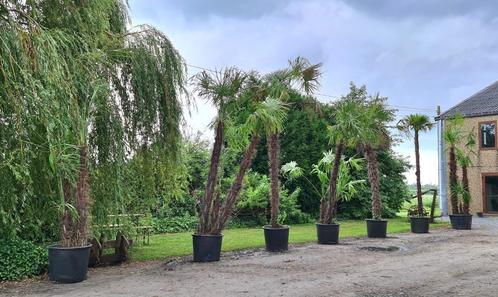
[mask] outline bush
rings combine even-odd
[[[48,267],[48,255],[47,250],[28,241],[17,239],[13,239],[9,240],[4,240],[0,242],[0,281],[11,280],[19,280],[28,277],[38,275],[46,271]]]
[[[267,224],[269,217],[269,198],[270,184],[269,179],[266,175],[250,172],[246,177],[245,186],[240,196],[240,199],[237,205],[237,215],[234,221],[235,226],[250,226]],[[299,188],[291,193],[286,189],[281,189],[280,194],[280,206],[279,223],[286,224],[294,224],[307,223],[313,220],[311,216],[302,212],[297,201],[301,190]]]
[[[190,231],[194,230],[196,227],[198,222],[198,218],[187,213],[185,215],[181,216],[168,217],[160,218],[152,218],[152,225],[154,233],[159,233],[157,234],[166,233],[172,233]]]

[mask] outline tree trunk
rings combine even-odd
[[[253,135],[249,145],[246,149],[242,160],[239,167],[239,170],[236,177],[231,186],[224,204],[221,209],[219,219],[216,225],[216,227],[211,230],[210,234],[220,234],[230,216],[231,216],[232,212],[243,184],[243,179],[251,165],[254,156],[260,139],[258,135]]]
[[[457,177],[457,165],[456,160],[455,147],[454,146],[450,146],[449,155],[449,168],[450,190],[450,198],[452,209],[452,213],[455,214],[459,213],[458,204],[458,199],[457,195],[454,190],[458,182]]]
[[[462,185],[465,191],[464,195],[470,195],[469,190],[469,184],[468,175],[467,166],[462,166]],[[467,200],[468,199],[463,199],[463,204],[462,211],[464,214],[468,214],[469,212],[469,204]]]
[[[215,130],[215,140],[211,156],[210,171],[209,169],[207,180],[205,194],[204,198],[201,204],[201,212],[197,232],[199,234],[207,234],[207,232],[210,228],[210,222],[209,218],[212,207],[213,198],[216,184],[217,182],[217,178],[219,163],[223,141],[224,123],[220,120],[218,120]]]
[[[61,230],[61,245],[65,247],[70,247],[72,244],[73,233],[72,231],[74,227],[72,218],[71,214],[69,210],[66,206],[68,204],[72,204],[73,188],[69,180],[64,178],[61,182],[62,182],[62,186],[64,201],[65,205],[64,206],[63,212],[61,216],[60,226]]]
[[[76,237],[76,245],[82,246],[88,243],[89,234],[88,230],[89,220],[90,200],[89,185],[88,150],[87,144],[80,146],[80,169],[78,178],[77,182],[76,195],[76,206],[78,213],[77,227],[75,231],[77,232]]]
[[[79,150],[80,158],[80,164],[76,186],[76,192],[68,179],[62,179],[64,199],[66,204],[74,204],[78,217],[76,219],[65,205],[61,221],[61,239],[62,245],[67,247],[72,246],[83,246],[87,244],[89,235],[88,228],[90,201],[89,185],[88,180],[89,176],[88,161],[88,149],[87,145],[82,145]]]
[[[420,169],[420,164],[419,143],[419,131],[415,129],[415,148],[416,170],[415,172],[416,176],[417,195],[418,211],[418,216],[421,217],[424,215],[424,208],[423,204],[422,195]]]
[[[334,220],[336,215],[337,203],[337,181],[341,162],[342,154],[344,149],[344,145],[340,142],[336,147],[334,161],[332,169],[330,175],[328,190],[328,195],[327,200],[329,201],[325,212],[325,216],[321,218],[321,223],[326,224],[331,224]]]
[[[271,188],[270,193],[271,197],[270,201],[271,211],[271,217],[270,222],[272,227],[275,228],[279,227],[278,221],[279,209],[279,203],[280,205],[279,196],[279,155],[280,151],[279,142],[279,135],[275,133],[268,136],[268,156],[269,162],[270,184]]]
[[[377,160],[377,156],[375,150],[370,146],[366,146],[365,151],[365,156],[367,160],[368,177],[369,179],[371,189],[372,209],[372,213],[373,219],[381,219],[381,214],[382,208],[380,194],[380,186],[378,166]]]

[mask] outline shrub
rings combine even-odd
[[[198,222],[198,217],[186,213],[182,216],[178,216],[159,218],[152,218],[152,225],[154,233],[159,233],[157,234],[166,233],[172,233],[189,231],[194,230]]]
[[[4,240],[0,242],[0,281],[9,280],[19,280],[28,277],[38,275],[46,271],[48,267],[48,257],[47,250],[44,248],[36,245],[31,242],[19,239],[13,239],[9,240]]]
[[[239,226],[258,225],[263,225],[268,222],[269,210],[269,197],[270,185],[268,176],[250,172],[246,177],[245,187],[240,196],[240,199],[237,205],[237,216],[235,219],[235,225]],[[282,188],[280,192],[280,207],[279,222],[285,224],[294,224],[307,223],[313,220],[311,216],[302,212],[299,207],[298,200],[300,192],[299,188],[291,193],[286,189]]]

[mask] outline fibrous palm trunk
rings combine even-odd
[[[320,219],[320,223],[325,224],[331,224],[334,220],[336,215],[337,205],[337,182],[338,176],[342,155],[344,148],[344,144],[340,143],[336,146],[333,166],[330,175],[329,183],[328,188],[328,196],[326,200],[327,202],[321,204],[321,207],[325,207],[325,210],[319,212],[324,215]]]
[[[469,195],[469,184],[468,175],[467,166],[462,166],[462,185],[465,192],[464,195]],[[469,214],[469,203],[468,199],[463,199],[461,213],[465,214]]]
[[[218,120],[215,130],[215,140],[211,156],[210,171],[209,169],[207,180],[205,194],[204,198],[201,204],[201,210],[197,232],[199,234],[208,234],[211,227],[211,223],[210,216],[212,210],[213,204],[213,200],[217,178],[219,164],[223,142],[224,124],[221,120]]]
[[[258,135],[253,135],[249,144],[245,151],[243,158],[240,164],[238,173],[230,188],[224,203],[220,210],[219,218],[215,228],[211,230],[210,234],[219,234],[232,214],[234,207],[241,189],[242,189],[244,177],[250,167],[258,145],[260,139]]]
[[[421,217],[424,215],[424,209],[422,197],[421,180],[420,164],[419,143],[419,131],[415,130],[415,150],[416,172],[415,170],[416,178],[417,194],[418,212],[418,216]]]
[[[279,200],[279,154],[280,150],[279,139],[279,135],[276,133],[271,133],[268,138],[268,156],[269,162],[270,184],[270,200],[271,216],[270,223],[273,228],[278,228],[279,226],[278,222],[279,208],[280,201]]]
[[[365,151],[365,156],[367,160],[368,177],[370,184],[371,189],[372,209],[372,213],[373,219],[381,219],[381,212],[382,208],[380,194],[380,186],[379,175],[376,151],[370,146],[366,146]]]
[[[457,173],[457,166],[455,150],[454,146],[450,146],[449,155],[449,168],[450,190],[450,198],[452,209],[452,213],[455,214],[459,213],[458,204],[458,199],[457,194],[455,191],[455,186],[456,188],[458,182]]]
[[[65,203],[70,205],[74,200],[77,217],[76,219],[66,205],[64,211],[61,220],[61,240],[63,246],[83,246],[87,244],[88,240],[88,223],[90,204],[89,186],[88,179],[89,175],[88,162],[88,149],[87,145],[82,145],[79,150],[80,158],[80,163],[77,182],[75,191],[69,180],[65,179],[62,181],[63,185],[63,192]]]

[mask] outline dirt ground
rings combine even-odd
[[[128,264],[117,267],[92,269],[86,282],[68,285],[53,284],[45,280],[3,285],[0,289],[0,296],[93,296],[148,296],[314,296],[373,296],[401,296],[405,297],[424,296],[498,296],[498,219],[475,219],[473,231],[458,231],[447,229],[436,230],[424,235],[402,234],[382,240],[360,238],[345,240],[338,246],[326,246],[313,244],[293,246],[288,253],[270,254],[261,250],[256,250],[225,254],[220,262],[206,264],[189,262],[185,259]]]

